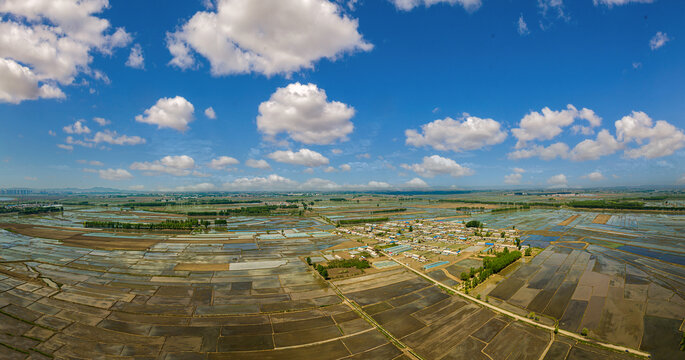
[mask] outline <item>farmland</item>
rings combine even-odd
[[[655,359],[675,358],[685,316],[682,218],[678,214],[616,213],[549,208],[494,212],[476,205],[447,207],[436,198],[381,195],[349,195],[300,198],[264,195],[237,199],[175,199],[164,205],[156,198],[97,198],[61,201],[61,211],[34,214],[8,213],[0,217],[0,343],[13,358],[84,358],[235,359],[290,358],[429,359],[517,358],[532,359],[634,358],[630,356],[536,327],[535,323],[577,333],[587,327],[589,341],[595,340],[651,353]],[[484,266],[489,272],[477,283],[465,285],[459,276]],[[518,255],[500,265],[497,259],[506,249],[515,253],[519,237],[523,247]],[[535,312],[536,321],[518,322],[497,308],[524,316]],[[380,222],[338,224],[339,219],[381,218],[389,218]],[[494,307],[486,307],[455,294],[455,290],[486,300]],[[107,224],[189,224],[179,228],[156,226],[103,226]],[[259,214],[247,215],[229,210],[256,207]],[[466,228],[467,219],[481,221],[480,227]],[[326,269],[326,277],[308,262]],[[399,261],[425,277],[400,266]],[[451,288],[437,286],[430,278]],[[216,215],[189,215],[204,212]]]

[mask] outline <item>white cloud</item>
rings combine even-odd
[[[304,190],[329,190],[327,191],[336,190],[340,190],[342,187],[336,183],[330,180],[318,178],[311,178],[305,182],[300,185],[300,188]]]
[[[522,178],[522,174],[520,173],[515,173],[511,174],[505,175],[504,179],[504,183],[512,185],[517,185],[521,183]]]
[[[144,115],[136,115],[135,120],[139,122],[157,125],[158,129],[165,128],[171,128],[184,133],[188,128],[188,124],[193,121],[194,106],[187,100],[179,95],[173,98],[160,98],[155,105],[144,111]]]
[[[209,107],[204,110],[204,113],[207,118],[208,118],[213,120],[217,118],[216,114],[213,108],[211,107]]]
[[[269,100],[261,103],[259,107],[259,114],[257,118],[257,128],[267,139],[272,140],[280,133],[287,133],[293,140],[308,144],[331,144],[337,140],[345,141],[354,128],[353,124],[350,120],[355,114],[354,108],[338,101],[328,101],[325,91],[312,84],[303,85],[298,82],[290,84],[286,87],[277,89],[271,96]]]
[[[90,161],[86,160],[77,160],[77,163],[82,164],[86,164],[94,166],[103,166],[104,164],[102,162],[95,160]]]
[[[604,175],[599,171],[595,171],[583,176],[581,177],[592,181],[599,181],[604,180],[606,179]]]
[[[655,50],[660,48],[666,44],[666,42],[670,41],[671,40],[666,33],[661,32],[657,32],[651,39],[649,43],[651,50]]]
[[[685,174],[683,174],[676,182],[676,184],[680,184],[681,185],[685,184]]]
[[[516,167],[515,167],[511,170],[513,170],[515,174],[516,173],[521,174],[526,172],[526,170],[522,168]]]
[[[139,44],[135,44],[131,49],[131,51],[125,65],[133,68],[140,69],[144,69],[145,65],[144,64],[144,58],[142,48]]]
[[[523,117],[520,122],[518,128],[512,129],[512,133],[518,140],[515,148],[519,149],[525,147],[527,142],[535,140],[548,140],[552,139],[561,133],[563,128],[572,125],[576,118],[587,120],[591,128],[601,125],[602,119],[591,110],[586,108],[579,111],[570,103],[565,110],[554,111],[547,107],[543,108],[541,112],[533,111]]]
[[[57,144],[57,147],[62,149],[65,150],[72,151],[73,149],[73,145],[59,144]]]
[[[98,170],[98,175],[99,173],[100,178],[107,180],[125,180],[133,178],[133,175],[128,172],[127,170],[123,169],[108,169],[104,170]]]
[[[508,158],[515,160],[536,157],[549,161],[558,157],[564,159],[568,158],[569,154],[569,147],[565,143],[557,142],[546,147],[538,145],[535,145],[527,149],[522,149],[514,151],[508,154]]]
[[[133,186],[129,186],[128,189],[131,190],[139,191],[144,189],[144,185],[131,185]]]
[[[371,155],[368,153],[364,153],[356,155],[356,158],[361,159],[361,158],[370,159]]]
[[[407,164],[402,164],[401,167],[408,170],[411,170],[424,177],[432,178],[438,175],[448,174],[449,175],[456,178],[471,175],[475,172],[472,170],[457,163],[454,160],[435,155],[423,157],[423,163],[409,165]]]
[[[263,169],[270,169],[271,167],[267,161],[263,159],[256,160],[254,159],[248,159],[245,163],[245,165],[252,168]]]
[[[526,35],[530,34],[530,30],[528,28],[527,24],[523,18],[522,14],[521,14],[518,20],[517,26],[517,30],[520,35]]]
[[[63,131],[66,133],[71,134],[88,134],[92,131],[83,123],[86,121],[82,120],[78,120],[73,124],[63,127]]]
[[[390,188],[393,186],[386,182],[376,181],[369,181],[365,186],[363,185],[357,187],[361,188],[380,189],[385,189]]]
[[[348,164],[344,164],[340,165],[340,170],[344,172],[350,171],[351,170],[351,166]]]
[[[36,181],[39,179],[36,177],[26,176],[25,175],[24,180],[31,181]]]
[[[93,120],[101,126],[105,126],[111,124],[111,121],[108,120],[101,117],[94,117]]]
[[[288,150],[286,151],[277,151],[268,155],[268,157],[275,161],[289,164],[306,166],[311,167],[316,167],[330,164],[329,160],[320,153],[304,148],[296,152]]]
[[[538,0],[538,7],[539,7],[543,17],[547,18],[550,12],[555,13],[559,19],[567,19],[567,16],[565,15],[564,8],[563,0]],[[545,27],[541,22],[541,26],[544,30]]]
[[[216,11],[200,11],[173,33],[167,33],[167,46],[173,57],[169,64],[185,69],[196,66],[194,52],[198,53],[209,60],[212,74],[216,76],[229,74],[257,72],[268,76],[279,73],[289,74],[304,68],[313,68],[315,62],[322,58],[334,60],[344,53],[358,50],[369,51],[374,46],[364,41],[358,30],[358,21],[343,14],[338,4],[325,0],[281,0],[277,1],[261,0],[219,0]]]
[[[146,175],[162,174],[163,173],[179,176],[186,176],[192,174],[191,170],[195,168],[195,162],[192,157],[185,155],[178,156],[166,156],[159,160],[152,162],[135,162],[129,167],[133,170],[138,170],[147,172]]]
[[[339,171],[334,167],[330,166],[326,168],[325,167],[324,172],[329,173],[335,172]]]
[[[449,150],[456,151],[473,150],[481,148],[485,146],[498,144],[504,141],[507,136],[506,132],[501,130],[500,123],[492,119],[483,119],[467,115],[463,121],[455,120],[449,117],[441,120],[436,120],[421,126],[421,134],[412,128],[405,131],[406,139],[406,144],[418,147],[425,146],[429,146],[437,150],[445,151]]]
[[[677,150],[685,146],[685,133],[668,122],[661,120],[654,122],[646,113],[633,111],[631,115],[625,116],[622,119],[615,122],[618,140],[626,143],[633,141],[641,145],[646,141],[647,143],[637,148],[627,148],[624,153],[627,158],[656,158],[671,155]]]
[[[467,11],[471,12],[477,10],[481,5],[481,0],[389,0],[400,10],[405,11],[409,11],[416,7],[421,6],[429,7],[435,4],[441,3],[445,3],[451,5],[459,4],[461,6]]]
[[[64,139],[66,143],[72,145],[78,145],[89,148],[94,148],[95,144],[78,139],[74,139],[72,136],[68,136]]]
[[[144,138],[137,136],[120,135],[115,131],[105,130],[103,131],[98,131],[92,139],[86,139],[87,141],[92,142],[97,144],[102,143],[106,143],[114,145],[137,145],[146,143],[146,140]]]
[[[343,151],[340,149],[335,148],[337,149],[332,149],[331,151],[334,155],[338,155],[342,154]]]
[[[604,129],[598,133],[596,140],[587,139],[576,145],[570,153],[571,160],[576,161],[596,160],[603,156],[610,155],[621,149],[623,146],[610,134],[608,130]]]
[[[201,192],[212,191],[216,189],[216,185],[209,183],[201,183],[197,184],[183,186],[179,186],[175,188],[176,191],[187,192]]]
[[[10,59],[5,59],[0,57],[0,102],[5,102],[17,104],[25,100],[32,100],[40,98],[66,98],[65,94],[57,87],[47,84],[39,85],[39,78],[27,67],[21,65]],[[0,55],[2,52],[2,40],[0,40]]]
[[[51,130],[49,130],[48,133],[49,135],[54,137],[55,136],[57,135],[55,131]]]
[[[601,4],[606,6],[610,8],[614,6],[618,6],[625,5],[631,3],[651,3],[655,0],[593,0],[594,5],[597,6]]]
[[[213,169],[220,170],[230,165],[234,165],[239,164],[238,160],[232,157],[225,156],[221,156],[219,157],[211,160],[209,164],[209,167]]]
[[[405,185],[410,188],[423,188],[428,187],[428,184],[423,180],[417,177],[406,182]]]
[[[567,187],[568,182],[566,176],[563,174],[559,174],[551,177],[547,180],[547,183],[553,187]]]
[[[247,177],[239,178],[233,181],[223,184],[223,188],[227,190],[282,190],[294,188],[297,184],[297,182],[275,174],[272,174],[266,177]]]
[[[0,49],[0,101],[17,103],[24,100],[42,97],[63,98],[64,94],[55,84],[70,85],[78,74],[83,73],[99,78],[104,78],[101,73],[88,67],[93,60],[92,51],[96,50],[104,54],[111,54],[114,48],[126,46],[132,38],[122,27],[111,33],[110,21],[96,16],[109,6],[108,1],[104,0],[83,1],[79,0],[5,0],[0,3]],[[14,67],[12,76],[8,76],[10,66]]]

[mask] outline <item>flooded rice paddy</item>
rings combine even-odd
[[[673,359],[683,355],[677,348],[684,328],[685,309],[685,217],[677,215],[614,213],[606,224],[592,223],[599,213],[556,210],[534,210],[493,216],[487,215],[480,217],[491,226],[515,226],[524,231],[523,244],[546,248],[531,261],[517,267],[496,286],[483,293],[519,308],[559,321],[560,328],[575,332],[587,327],[591,338],[647,351],[656,359]],[[577,217],[565,225],[558,225],[573,216]]]

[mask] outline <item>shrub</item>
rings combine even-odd
[[[588,334],[588,330],[587,328],[583,328],[581,332],[582,337],[583,336],[587,336]]]

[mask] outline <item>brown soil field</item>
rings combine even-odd
[[[217,264],[212,264],[190,263],[178,263],[174,268],[175,271],[229,271],[229,263]]]
[[[592,222],[592,223],[599,224],[606,224],[610,219],[612,215],[606,214],[600,214],[596,216]]]
[[[434,208],[445,209],[466,208],[479,208],[492,209],[501,207],[502,206],[491,204],[464,203],[446,203],[443,202],[439,203],[434,203],[422,205],[417,205],[411,206],[417,208]]]
[[[99,237],[85,236],[82,231],[67,230],[63,228],[57,227],[41,226],[26,224],[13,224],[0,224],[0,227],[5,229],[22,235],[41,238],[60,240],[67,246],[83,247],[102,250],[145,250],[158,242],[158,240],[105,237]]]
[[[569,225],[571,223],[579,217],[581,215],[574,215],[559,223],[558,225],[565,226]]]
[[[352,248],[354,248],[365,245],[356,241],[346,241],[326,249],[327,251],[332,250],[342,250]]]

